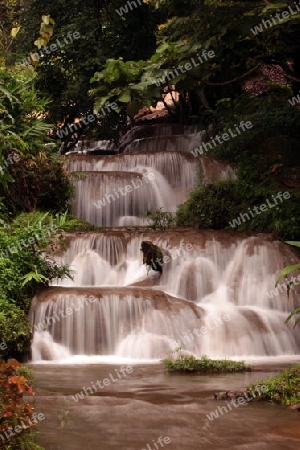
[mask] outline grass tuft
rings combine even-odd
[[[242,361],[238,362],[229,360],[213,360],[208,358],[204,355],[201,359],[197,359],[191,355],[182,355],[177,359],[164,359],[163,363],[165,367],[168,372],[190,372],[207,373],[224,373],[243,372],[252,370],[251,366],[247,365]]]
[[[292,405],[300,402],[300,364],[297,364],[285,370],[277,376],[271,378],[265,381],[258,381],[268,387],[268,390],[261,395],[260,399],[274,402],[278,404],[287,405]]]

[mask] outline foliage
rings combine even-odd
[[[165,67],[177,63],[185,64],[189,62],[191,57],[195,55],[201,46],[196,44],[192,47],[183,43],[177,42],[173,44],[165,43],[158,47],[155,53],[148,62],[144,61],[129,61],[125,62],[121,59],[117,60],[109,59],[103,71],[95,74],[91,81],[93,83],[98,82],[101,86],[92,89],[91,92],[97,98],[95,106],[96,111],[108,101],[115,102],[119,105],[119,109],[125,108],[129,116],[133,117],[143,105],[150,106],[156,104],[159,99],[162,99],[162,94],[165,83],[159,80],[164,80],[170,69]],[[191,76],[184,74],[180,74],[171,81],[173,85],[180,79],[184,79]]]
[[[69,200],[73,192],[73,189],[68,172],[63,167],[64,159],[41,150],[37,155],[33,156],[24,157],[7,168],[9,175],[15,181],[4,186],[0,187],[0,196],[3,196],[3,203],[6,209],[13,215],[15,215],[25,211],[29,212],[36,209],[55,212],[67,209]]]
[[[20,7],[18,0],[1,0],[0,7],[0,15],[1,19],[0,28],[0,66],[5,62],[5,56],[13,46],[14,38],[19,30],[18,26],[20,22],[21,18],[21,11]]]
[[[209,185],[198,186],[190,192],[189,198],[184,204],[180,205],[177,211],[176,220],[178,226],[192,226],[206,229],[207,228],[222,229],[227,227],[230,219],[235,216],[237,210],[238,198],[234,183],[225,181],[222,181]]]
[[[190,192],[188,200],[183,204],[179,206],[176,215],[176,222],[178,226],[187,226],[198,227],[202,229],[231,229],[230,222],[239,218],[239,214],[248,214],[249,220],[246,217],[245,221],[240,219],[240,225],[233,228],[237,231],[241,231],[250,230],[258,232],[276,232],[280,238],[285,239],[289,237],[296,239],[300,237],[299,214],[299,208],[300,194],[289,189],[290,195],[289,199],[275,205],[273,199],[282,188],[273,186],[256,185],[248,180],[248,193],[245,192],[247,180],[244,177],[236,182],[223,181],[208,185],[197,186]],[[250,215],[248,207],[252,211],[255,206],[259,207],[260,205],[265,204],[268,199],[273,206],[260,214],[256,214]]]
[[[34,87],[35,76],[32,71],[18,68],[11,70],[0,67],[0,114],[1,118],[0,125],[0,163],[1,167],[0,180],[0,198],[3,197],[2,204],[7,211],[14,215],[23,211],[31,211],[36,208],[57,211],[65,208],[72,192],[68,176],[62,165],[63,161],[45,150],[44,143],[50,140],[46,133],[50,128],[43,119],[47,101],[40,98]]]
[[[193,355],[181,355],[176,359],[165,359],[163,362],[165,367],[168,372],[180,372],[221,373],[243,372],[252,370],[250,366],[246,365],[244,362],[238,362],[227,360],[212,360],[204,356],[200,359],[196,359]]]
[[[0,66],[0,115],[1,119],[0,126],[0,156],[2,160],[9,153],[13,151],[22,156],[38,154],[37,153],[47,138],[46,133],[50,128],[42,119],[46,107],[48,102],[40,97],[34,87],[34,82],[35,74],[30,70],[25,70],[21,68],[14,68],[12,71]]]
[[[236,98],[241,94],[243,82],[252,74],[257,74],[263,64],[279,64],[288,77],[292,77],[291,66],[299,77],[300,70],[299,57],[299,44],[296,38],[298,31],[300,14],[296,14],[260,33],[255,34],[251,31],[263,19],[269,19],[271,7],[258,0],[252,2],[242,1],[200,1],[195,0],[175,1],[164,0],[154,2],[164,22],[159,25],[157,36],[158,43],[156,51],[148,61],[130,61],[121,70],[122,60],[111,59],[105,69],[94,77],[94,81],[104,81],[94,93],[97,93],[97,103],[102,103],[109,97],[124,107],[125,99],[129,102],[136,100],[149,105],[162,98],[164,91],[179,91],[179,103],[175,102],[176,114],[180,121],[185,122],[191,117],[197,117],[200,122],[205,115],[215,108],[218,100],[226,98]],[[213,51],[216,57],[209,59],[187,71],[179,71],[170,81],[165,77],[167,73],[185,64],[204,50]],[[114,76],[114,69],[133,75],[126,81],[124,77]],[[275,7],[277,12],[287,8],[289,2],[282,2]]]
[[[81,232],[92,231],[101,230],[101,228],[97,226],[84,221],[73,217],[69,217],[66,221],[61,227],[62,230],[66,232],[70,231],[71,232]]]
[[[297,364],[285,370],[282,373],[265,381],[259,381],[258,383],[264,384],[269,389],[264,391],[259,398],[261,400],[268,400],[277,403],[285,405],[291,405],[300,402],[300,364]]]
[[[26,226],[23,225],[19,218],[12,222],[9,228],[0,229],[0,291],[9,301],[25,310],[29,306],[30,300],[36,292],[38,290],[48,285],[51,280],[57,277],[60,278],[68,274],[66,267],[58,265],[54,261],[50,259],[51,246],[55,242],[54,238],[55,234],[60,231],[58,227],[54,228],[47,226],[46,215],[43,219],[38,218]],[[22,286],[24,279],[31,272],[36,272],[39,276],[39,281],[35,280],[34,278],[23,287]],[[48,258],[43,257],[46,250],[48,254]]]
[[[14,215],[23,211],[30,211],[35,208],[50,210],[59,210],[65,208],[72,191],[67,174],[62,167],[62,161],[48,151],[46,152],[44,144],[51,139],[47,135],[51,126],[45,122],[46,112],[49,102],[40,96],[35,87],[36,74],[32,68],[25,68],[21,66],[5,67],[0,65],[0,164],[1,168],[0,175],[0,196],[4,197],[2,203],[8,211]]]
[[[18,357],[23,353],[28,352],[30,348],[31,328],[30,324],[24,311],[23,311],[18,307],[12,304],[9,304],[5,298],[0,300],[0,342],[5,344],[5,349],[1,349],[1,358],[6,359],[12,356]]]
[[[69,276],[68,268],[58,264],[50,257],[56,250],[57,245],[62,245],[63,237],[59,234],[61,230],[58,225],[63,221],[61,217],[52,218],[47,214],[43,216],[39,213],[29,215],[23,214],[19,216],[4,228],[0,228],[0,324],[0,341],[6,343],[7,347],[5,357],[16,355],[29,350],[31,334],[31,328],[27,319],[27,315],[32,298],[38,291],[46,288],[53,279]]]
[[[289,188],[290,180],[297,176],[300,166],[299,149],[300,136],[299,134],[300,116],[297,108],[291,107],[287,100],[293,94],[289,88],[270,82],[268,91],[261,97],[250,97],[244,94],[235,99],[228,98],[218,102],[216,110],[209,115],[212,126],[210,132],[211,138],[227,133],[229,129],[233,130],[236,123],[251,121],[253,127],[236,136],[209,150],[209,156],[231,162],[235,164],[238,180],[234,183],[225,182],[217,183],[216,187],[212,186],[200,186],[191,192],[190,196],[186,203],[179,208],[177,218],[179,224],[220,229],[229,227],[229,221],[233,220],[241,213],[246,213],[254,207],[265,203],[268,199],[272,204],[272,195],[285,191],[290,192],[290,198],[272,208],[268,208],[263,214],[255,214],[235,229],[242,231],[249,229],[260,232],[277,232],[281,238],[300,239],[300,213],[299,208],[300,194],[293,188]]]
[[[275,288],[282,279],[283,278],[287,278],[288,275],[295,270],[300,270],[300,263],[297,264],[288,266],[283,269],[278,276],[276,281]],[[295,326],[300,323],[300,311],[300,307],[298,307],[293,310],[289,315],[286,320],[286,322],[290,321],[293,318],[295,318],[295,322],[294,326]],[[293,285],[297,285],[300,284],[298,281],[294,282],[289,280],[288,285],[288,295],[290,291],[290,290]],[[300,242],[288,241],[286,242],[289,244],[298,247],[300,247]],[[295,316],[299,316],[299,317],[295,317]]]
[[[19,227],[27,227],[30,223],[35,222],[42,222],[46,226],[50,228],[57,228],[60,232],[77,231],[93,231],[102,229],[98,227],[75,217],[69,215],[68,210],[63,213],[49,214],[45,215],[45,213],[41,211],[35,211],[31,213],[24,213],[20,215],[14,219],[14,223],[17,223]],[[63,242],[63,236],[61,234],[58,241]]]
[[[80,32],[80,39],[75,40],[60,48],[56,52],[44,55],[37,69],[38,76],[37,81],[38,88],[54,101],[49,110],[49,119],[55,123],[61,122],[72,123],[75,117],[80,117],[93,112],[93,98],[88,95],[89,83],[94,73],[104,68],[107,59],[121,57],[125,60],[136,59],[146,59],[150,57],[155,47],[155,29],[157,21],[156,14],[150,5],[144,3],[121,17],[117,13],[116,9],[124,6],[124,0],[105,0],[101,2],[97,0],[91,0],[86,4],[79,0],[73,0],[71,9],[65,0],[59,0],[51,3],[41,0],[29,0],[25,6],[22,19],[24,25],[16,39],[15,50],[20,60],[32,51],[32,38],[38,27],[40,17],[47,12],[55,22],[55,31],[49,43],[55,43],[57,39],[61,40],[70,32]]]
[[[36,425],[31,419],[34,412],[34,408],[24,400],[24,395],[34,395],[30,382],[26,376],[29,372],[22,370],[22,366],[16,360],[10,360],[6,363],[0,360],[0,413],[1,417],[0,422],[0,434],[5,438],[5,431],[10,435],[9,430],[19,425],[21,429],[20,433],[15,433],[10,438],[5,440],[1,439],[0,444],[0,448],[4,450],[43,450],[33,442]]]
[[[150,228],[154,230],[164,231],[167,229],[173,228],[175,224],[175,218],[173,214],[172,213],[163,211],[163,208],[161,208],[155,212],[149,211],[146,212],[145,217],[148,222]]]

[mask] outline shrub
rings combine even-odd
[[[166,359],[163,361],[165,367],[168,372],[190,372],[213,373],[224,373],[252,371],[251,367],[247,365],[243,362],[238,362],[227,360],[212,360],[204,356],[200,359],[196,359],[193,355],[180,355],[179,358],[174,360],[170,359]]]
[[[277,403],[285,405],[291,405],[296,403],[300,403],[300,364],[297,364],[285,370],[282,373],[265,381],[260,381],[257,383],[261,383],[268,387],[268,390],[261,395],[260,398],[262,400],[268,400]]]
[[[0,228],[0,326],[0,341],[6,343],[8,347],[5,353],[5,357],[14,356],[29,349],[31,334],[27,316],[31,300],[38,291],[46,288],[53,279],[69,275],[67,267],[57,264],[51,257],[51,252],[57,242],[60,242],[59,233],[60,227],[55,226],[55,221],[51,223],[49,215],[45,214],[41,217],[41,213],[28,215],[24,214],[20,216],[4,228]],[[56,222],[61,221],[58,216]]]
[[[156,231],[156,230],[163,231],[170,228],[173,228],[175,223],[175,218],[173,214],[172,213],[163,211],[163,208],[161,208],[155,212],[149,211],[146,212],[145,217],[148,222],[150,228]]]
[[[176,218],[177,225],[182,226],[189,226],[198,227],[204,229],[210,228],[221,229],[228,227],[228,221],[237,214],[237,206],[239,202],[234,182],[221,181],[210,185],[199,186],[192,190],[188,199],[184,204],[180,205],[177,211]]]
[[[20,354],[28,352],[30,348],[31,326],[25,313],[21,309],[14,305],[10,304],[4,300],[0,300],[0,343],[5,343],[5,348],[1,349],[1,356],[4,360],[10,357],[20,357]]]
[[[34,413],[34,408],[28,403],[24,402],[24,395],[35,395],[30,384],[30,380],[26,378],[28,371],[22,370],[22,366],[16,360],[10,360],[6,363],[0,360],[0,413],[1,417],[0,422],[0,448],[4,450],[43,450],[33,442],[36,426],[36,422],[32,416]]]
[[[58,212],[67,209],[69,200],[73,192],[73,188],[68,175],[63,166],[64,159],[53,155],[41,152],[37,155],[23,158],[16,163],[8,167],[9,174],[15,182],[0,186],[0,196],[3,196],[3,202],[7,210],[14,215],[24,212],[30,212],[37,209],[44,211]]]

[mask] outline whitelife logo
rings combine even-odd
[[[256,217],[255,216],[255,215],[259,215],[263,212],[267,211],[267,210],[279,205],[279,204],[276,199],[280,200],[281,204],[285,198],[285,200],[286,200],[290,198],[290,193],[287,191],[283,193],[282,192],[278,192],[276,197],[272,196],[274,203],[274,204],[270,203],[269,199],[266,200],[266,203],[261,204],[258,208],[258,206],[254,206],[252,211],[249,207],[248,210],[252,218]],[[248,213],[240,213],[239,217],[235,219],[231,222],[229,222],[229,225],[233,228],[234,228],[241,225],[241,221],[242,219],[243,223],[250,220],[250,217]]]
[[[31,426],[35,426],[38,422],[39,421],[41,421],[45,419],[45,417],[43,413],[36,413],[32,414],[31,419],[27,419],[29,423],[25,424],[23,420],[20,421],[20,425],[16,425],[13,427],[9,427],[4,431],[0,434],[0,436],[2,440],[2,442],[4,442],[17,434],[21,433],[22,431],[27,429],[31,427]]]
[[[296,10],[293,10],[292,5],[289,6],[287,10],[280,12],[276,13],[274,18],[273,14],[269,14],[271,19],[262,20],[260,25],[255,26],[254,29],[251,29],[251,32],[255,35],[262,32],[267,29],[269,29],[292,16],[296,14],[300,13],[300,2],[294,2],[294,3]]]
[[[237,133],[236,135],[230,128],[227,130],[227,133],[223,133],[221,137],[217,135],[212,139],[206,143],[201,144],[200,147],[198,147],[191,151],[191,152],[195,158],[196,157],[203,154],[208,152],[208,149],[212,150],[214,145],[214,147],[216,147],[224,143],[224,141],[227,141],[240,135],[247,130],[251,129],[254,125],[249,121],[241,121],[238,127],[236,124],[234,126]]]
[[[119,187],[118,192],[114,189],[113,188],[114,193],[106,194],[105,193],[105,197],[100,200],[96,201],[98,202],[93,202],[97,209],[101,209],[103,207],[107,205],[107,201],[109,204],[110,202],[120,198],[120,195],[117,193],[120,192],[122,196],[126,196],[127,193],[131,193],[134,189],[137,189],[141,187],[145,184],[148,184],[149,181],[153,181],[155,178],[155,174],[151,172],[145,174],[144,173],[142,177],[135,178],[137,179],[130,182],[132,183],[127,185],[123,188]],[[140,184],[135,184],[135,181],[139,183]]]
[[[71,315],[75,312],[79,311],[84,308],[84,306],[88,305],[89,303],[93,303],[98,299],[94,296],[90,295],[88,300],[86,294],[82,300],[79,296],[78,301],[76,306],[74,303],[71,303],[69,307],[68,307],[64,310],[60,309],[56,311],[55,311],[53,315],[45,318],[42,322],[40,322],[36,325],[34,325],[34,327],[37,332],[40,332],[46,329],[51,325],[56,323],[60,321],[61,317],[64,318]]]
[[[260,386],[256,386],[255,390],[251,389],[248,391],[243,392],[244,396],[240,396],[236,399],[231,400],[230,402],[226,401],[227,405],[225,406],[218,406],[218,409],[217,409],[209,414],[205,416],[210,420],[208,421],[213,421],[215,419],[219,418],[219,413],[224,414],[224,412],[227,413],[232,410],[232,405],[236,408],[252,400],[256,397],[262,395],[260,394],[268,392],[268,387],[265,385],[258,385]],[[251,391],[251,393],[252,397],[248,397],[248,393],[249,395]],[[256,391],[256,396],[255,394]],[[238,404],[235,403],[237,402]]]
[[[203,61],[208,61],[208,58],[213,58],[215,57],[215,53],[211,50],[207,51],[208,50],[203,50],[201,54],[201,57],[198,53],[195,58],[191,58],[190,61],[192,62],[188,62],[183,65],[180,65],[176,67],[174,65],[173,69],[175,70],[168,72],[165,76],[158,78],[158,82],[155,82],[156,86],[158,87],[162,85],[166,82],[166,80],[170,81],[171,80],[177,76],[179,76],[179,71],[183,74],[192,69],[199,66],[205,62]]]
[[[295,96],[288,100],[288,102],[289,102],[291,106],[295,106],[298,103],[300,103],[300,90],[299,93],[297,96]]]
[[[232,319],[231,318],[228,314],[224,314],[222,317],[221,313],[219,316],[214,316],[209,319],[211,320],[207,322],[207,325],[200,328],[194,328],[191,333],[191,330],[188,330],[188,334],[184,335],[180,335],[180,339],[177,342],[179,346],[186,345],[184,344],[189,343],[195,339],[194,335],[198,337],[207,334],[209,330],[210,331],[214,330],[220,326],[223,325],[223,321],[227,322]]]
[[[109,378],[104,378],[102,381],[98,380],[94,383],[93,380],[91,383],[92,387],[83,387],[83,390],[78,393],[74,396],[72,396],[72,399],[76,402],[77,402],[84,399],[84,397],[94,393],[98,391],[97,386],[96,388],[95,384],[101,389],[110,385],[112,380],[113,384],[123,377],[126,377],[126,373],[129,374],[133,372],[133,367],[131,366],[125,366],[127,367],[122,366],[120,370],[122,374],[122,376],[117,369],[115,369],[116,375],[119,377],[115,379],[112,373],[109,374]]]
[[[157,440],[157,443],[153,438],[153,441],[155,449],[152,448],[148,442],[147,446],[148,447],[140,450],[144,450],[159,450],[159,449],[164,447],[163,441],[166,445],[170,443],[171,443],[171,441],[170,437],[167,436],[163,438],[161,435]],[[160,444],[160,447],[157,445]]]
[[[123,15],[128,13],[129,11],[128,7],[130,8],[130,12],[131,11],[139,6],[140,6],[144,3],[140,0],[137,0],[137,2],[135,1],[127,1],[127,2],[124,6],[120,8],[115,10],[120,17],[124,16]]]
[[[283,293],[283,290],[285,290],[285,292],[288,292],[289,287],[294,284],[295,285],[300,283],[300,275],[297,276],[299,277],[291,277],[289,281],[287,283],[283,284],[278,284],[276,288],[266,293],[270,300],[271,299],[275,296],[278,296],[279,294],[278,288],[279,290],[280,288],[280,293]]]
[[[97,114],[89,114],[86,116],[81,118],[79,121],[72,124],[68,124],[63,128],[57,131],[57,136],[61,139],[80,130],[84,126],[88,126],[89,124],[101,119],[106,115],[111,113],[116,110],[118,106],[117,103],[113,102],[112,103],[106,102],[103,107],[102,106]]]
[[[32,53],[30,53],[29,57],[25,58],[18,63],[19,64],[31,65],[33,61],[37,62],[43,57],[44,57],[46,53],[48,55],[58,50],[63,48],[67,45],[72,43],[74,39],[76,40],[80,38],[81,37],[80,33],[76,31],[71,33],[71,31],[67,33],[67,37],[63,35],[59,38],[56,39],[55,43],[53,43],[48,46],[44,46],[39,49],[39,50]],[[60,39],[64,41],[62,43]]]

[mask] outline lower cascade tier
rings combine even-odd
[[[39,294],[33,301],[29,315],[33,325],[32,362],[48,360],[66,360],[76,355],[89,356],[99,355],[138,360],[155,360],[175,355],[176,349],[199,357],[206,355],[213,358],[238,357],[242,358],[270,356],[295,355],[300,353],[300,330],[285,323],[286,313],[282,311],[246,306],[239,306],[230,301],[226,292],[227,286],[220,286],[214,296],[210,296],[208,301],[194,302],[172,296],[160,290],[137,287],[68,288],[64,287],[53,287]]]

